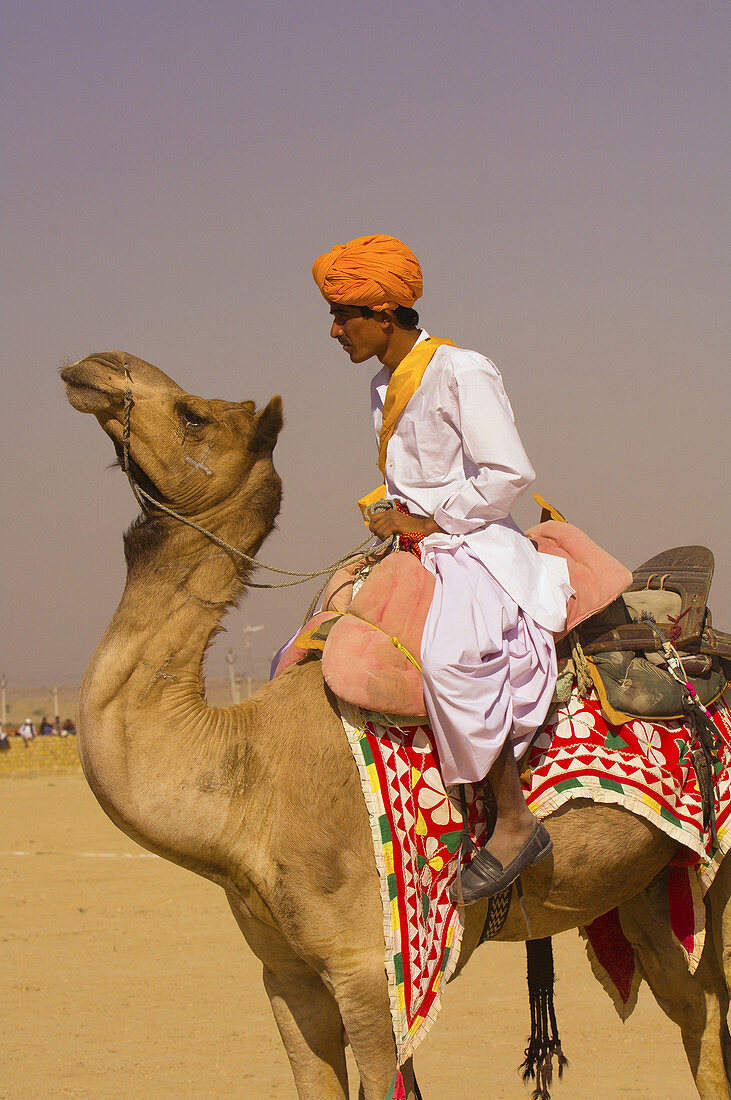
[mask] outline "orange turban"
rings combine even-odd
[[[313,277],[325,299],[336,304],[368,307],[375,310],[393,309],[397,306],[411,307],[422,294],[423,287],[421,267],[415,255],[399,239],[386,235],[372,235],[353,239],[345,245],[337,245],[329,252],[318,257],[313,265]]]

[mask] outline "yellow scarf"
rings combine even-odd
[[[379,438],[378,466],[385,475],[387,447],[398,421],[406,406],[417,390],[427,367],[439,346],[446,345],[455,346],[451,340],[430,337],[417,343],[398,365],[391,375],[384,402],[382,425]]]
[[[391,375],[384,402],[382,424],[379,441],[378,465],[383,475],[385,470],[387,447],[398,421],[406,406],[417,390],[427,367],[436,351],[442,345],[455,346],[453,342],[447,339],[429,337],[417,343],[398,365]],[[380,486],[358,502],[365,519],[365,508],[385,496],[385,486]]]

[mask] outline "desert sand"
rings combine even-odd
[[[296,1100],[292,1079],[261,982],[259,965],[238,932],[219,888],[141,850],[114,827],[98,806],[78,772],[0,779],[0,868],[3,882],[0,963],[2,998],[0,1097],[20,1100],[55,1097],[114,1098],[244,1098]],[[571,1064],[563,1082],[554,1084],[553,1100],[616,1100],[686,1100],[696,1095],[677,1031],[643,988],[635,1014],[624,1026],[591,973],[577,932],[556,938],[557,1008],[562,1040]],[[415,1059],[424,1100],[499,1100],[529,1096],[517,1073],[529,1026],[523,945],[487,944],[480,949],[462,977],[449,986],[440,1018]],[[352,1073],[351,1096],[357,1096],[357,1078]]]

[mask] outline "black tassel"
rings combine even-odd
[[[523,1081],[535,1080],[536,1086],[532,1094],[532,1100],[550,1100],[550,1088],[553,1078],[553,1061],[555,1057],[559,1080],[563,1075],[563,1071],[568,1062],[563,1053],[557,1027],[553,998],[554,974],[552,943],[550,938],[526,941],[527,971],[531,1017],[531,1032],[528,1046],[525,1050],[525,1059],[520,1068]]]

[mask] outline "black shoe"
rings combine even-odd
[[[480,849],[474,856],[468,866],[462,872],[461,882],[463,899],[465,905],[493,896],[510,886],[527,866],[537,864],[549,855],[553,849],[553,843],[545,826],[538,820],[531,835],[515,858],[505,867],[485,848]],[[450,886],[449,891],[450,900],[456,907],[459,903],[456,879]]]

